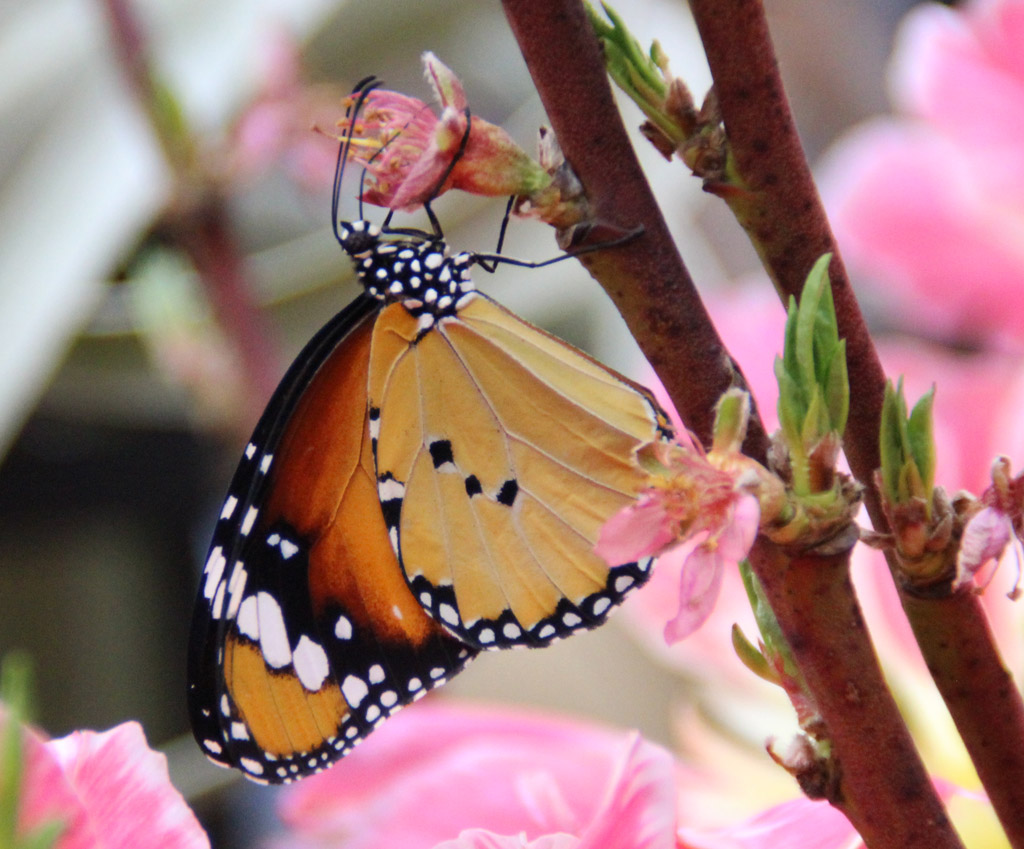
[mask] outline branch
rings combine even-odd
[[[613,104],[599,49],[578,0],[504,0],[505,11],[565,154],[594,204],[597,218],[626,229],[642,224],[644,236],[613,251],[599,252],[588,266],[612,297],[660,377],[687,425],[706,441],[710,433],[711,411],[721,393],[738,375],[708,319],[644,179]],[[829,569],[818,569],[820,558],[792,562],[762,538],[751,559],[801,670],[805,672],[843,773],[840,777],[841,806],[871,846],[936,848],[959,846],[882,678],[847,577],[845,560]],[[767,445],[762,426],[754,420],[745,449],[763,461]],[[830,600],[823,611],[816,606],[824,595]],[[805,264],[798,275],[801,284],[811,263]]]
[[[831,281],[841,335],[847,340],[851,396],[850,417],[843,445],[853,473],[865,487],[865,501],[875,529],[888,530],[872,475],[879,466],[878,440],[885,376],[845,271],[792,120],[760,0],[691,0],[690,5],[707,54],[732,155],[750,195],[741,219],[782,295],[798,294],[807,270],[823,252],[832,252]],[[1024,847],[1024,706],[995,645],[979,600],[969,590],[938,601],[916,598],[897,580],[903,606],[923,655],[1013,847]]]
[[[246,434],[276,385],[279,377],[269,331],[251,295],[242,259],[216,180],[204,172],[197,155],[195,144],[169,92],[157,80],[150,65],[144,34],[128,0],[104,0],[113,46],[124,77],[140,107],[144,110],[175,179],[175,199],[163,220],[162,234],[189,257],[209,298],[219,324],[239,360],[251,409],[239,410],[239,425]]]

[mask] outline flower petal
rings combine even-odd
[[[595,552],[612,566],[631,562],[659,552],[675,539],[671,527],[671,521],[662,502],[655,498],[642,498],[637,502],[624,508],[612,516],[601,528]]]
[[[855,849],[863,846],[846,817],[826,802],[798,799],[774,807],[742,823],[711,831],[702,831],[681,827],[679,833],[681,849]]]
[[[956,586],[962,586],[971,581],[973,577],[986,563],[1001,556],[1011,538],[1012,528],[1005,514],[993,507],[986,507],[970,519],[964,529],[957,564],[957,575]]]
[[[675,617],[666,624],[664,632],[665,639],[670,645],[683,639],[698,629],[710,615],[721,589],[724,563],[721,553],[716,547],[705,542],[700,544],[689,553],[684,562],[679,587],[679,608]]]
[[[72,846],[91,846],[104,849],[197,849],[210,846],[208,839],[181,795],[170,783],[165,755],[149,749],[141,726],[135,722],[126,722],[106,732],[81,731],[50,742],[47,747],[56,757],[87,815],[89,833],[96,836],[94,840],[80,841],[78,829],[59,842],[59,849],[68,849]]]

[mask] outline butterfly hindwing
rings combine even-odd
[[[461,669],[475,651],[445,633],[411,596],[393,552],[377,494],[367,416],[366,385],[371,333],[380,303],[361,297],[323,329],[303,351],[280,385],[256,429],[234,477],[211,545],[193,624],[189,661],[189,705],[197,741],[214,762],[241,768],[250,778],[278,783],[320,770],[355,746],[381,720]]]
[[[374,327],[369,386],[371,417],[377,418],[376,466],[380,496],[404,573],[417,600],[451,633],[479,648],[545,644],[579,629],[599,625],[627,591],[646,581],[650,561],[609,566],[592,551],[602,525],[646,486],[648,477],[636,463],[636,450],[668,433],[668,423],[649,393],[571,347],[527,323],[480,294],[462,300],[456,315],[442,318],[427,329],[399,303],[386,306]]]

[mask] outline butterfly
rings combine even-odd
[[[314,336],[287,371],[253,432],[229,487],[202,574],[190,637],[188,702],[193,731],[203,752],[218,765],[237,767],[254,782],[285,783],[322,770],[349,752],[388,716],[454,676],[481,650],[543,645],[601,623],[628,592],[647,581],[651,560],[609,565],[592,551],[602,524],[635,499],[648,481],[635,456],[644,445],[671,436],[669,420],[648,391],[518,317],[475,289],[469,272],[494,260],[496,255],[450,252],[439,231],[393,230],[363,220],[339,221],[337,199],[346,153],[342,145],[332,214],[337,240],[352,260],[365,291]]]

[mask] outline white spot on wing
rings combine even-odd
[[[353,675],[348,675],[342,683],[341,689],[346,702],[353,708],[357,708],[368,693],[368,687],[365,681]]]
[[[520,627],[517,624],[509,622],[503,626],[502,631],[503,635],[508,639],[515,639],[521,636],[522,632]]]
[[[253,759],[243,757],[239,759],[239,765],[248,772],[255,775],[262,775],[264,771],[263,765],[257,761]]]
[[[206,739],[202,742],[205,748],[212,753],[217,755],[222,754],[223,748],[217,741],[210,739]]]
[[[593,615],[601,616],[611,605],[611,601],[606,597],[601,597],[594,602],[592,608]]]
[[[304,634],[300,639],[293,653],[292,661],[296,672],[304,687],[311,692],[319,691],[329,674],[329,666],[327,656],[321,645],[313,641]]]
[[[405,486],[399,481],[390,478],[378,482],[378,493],[380,501],[389,501],[403,498],[405,491]]]
[[[299,550],[299,546],[294,542],[283,538],[280,542],[280,549],[283,559],[287,560],[294,556]]]
[[[379,684],[385,680],[385,673],[383,667],[378,664],[374,664],[368,671],[368,678],[371,684]]]
[[[564,625],[571,628],[581,624],[582,620],[578,615],[570,611],[565,613],[562,618]]]
[[[453,606],[447,603],[441,603],[438,608],[438,614],[443,621],[449,625],[453,626],[457,626],[460,620],[457,612]]]
[[[241,526],[240,532],[243,536],[248,535],[257,517],[259,511],[257,507],[251,506],[247,512]]]
[[[216,591],[217,585],[221,580],[226,562],[221,546],[216,546],[211,551],[207,562],[204,571],[206,578],[204,585],[204,595],[207,599],[211,599]]]
[[[282,612],[278,603],[270,593],[262,591],[256,595],[260,648],[265,662],[272,668],[279,669],[289,664],[293,660]]]
[[[635,583],[635,579],[631,575],[623,574],[616,578],[614,586],[617,592],[621,593],[630,588]]]
[[[336,637],[341,640],[347,640],[351,639],[353,632],[352,622],[345,615],[340,615],[337,620],[335,625],[334,632]]]
[[[211,608],[211,618],[216,619],[220,619],[223,611],[223,605],[226,586],[226,582],[222,579],[218,584]]]
[[[266,454],[261,458],[260,467],[260,473],[266,474],[272,464],[273,458],[273,454]]]
[[[247,740],[250,736],[248,730],[245,724],[241,722],[231,722],[231,735],[234,739]]]
[[[252,459],[257,450],[255,445],[250,442],[246,447],[245,451],[245,455],[247,459]]]
[[[247,573],[241,560],[237,560],[235,565],[228,585],[229,601],[226,617],[232,620],[237,614],[247,580]]]
[[[259,626],[258,607],[257,596],[251,595],[242,601],[236,619],[236,625],[240,633],[254,641],[259,641]]]
[[[226,520],[231,517],[237,505],[238,501],[237,497],[231,495],[225,500],[220,517],[221,520]]]

